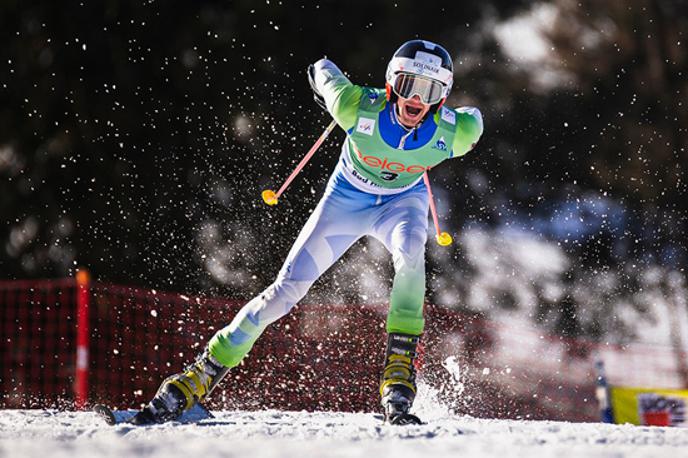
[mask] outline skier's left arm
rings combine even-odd
[[[347,131],[354,127],[358,109],[363,93],[363,87],[353,84],[335,64],[327,59],[321,59],[308,68],[309,80],[316,97],[321,99],[327,110],[342,128]]]
[[[459,157],[464,155],[473,149],[483,133],[483,122],[481,113],[479,109],[474,107],[460,107],[455,110],[456,116],[456,132],[454,138],[451,157]]]

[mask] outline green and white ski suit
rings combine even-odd
[[[315,63],[315,85],[325,100],[329,112],[347,134],[338,163],[321,200],[301,231],[274,283],[244,306],[229,325],[217,332],[209,343],[210,352],[220,362],[229,368],[239,364],[268,325],[288,313],[305,295],[312,284],[361,236],[370,235],[381,241],[393,256],[395,272],[387,321],[387,331],[420,336],[424,326],[422,311],[425,291],[425,263],[424,256],[428,227],[428,194],[422,179],[423,173],[447,159],[464,155],[474,147],[483,132],[482,118],[478,108],[464,107],[455,110],[442,107],[413,129],[407,129],[397,121],[395,108],[387,101],[384,90],[353,85],[332,62],[324,59]]]

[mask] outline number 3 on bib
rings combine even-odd
[[[383,171],[380,175],[381,178],[386,181],[392,181],[396,180],[399,175],[398,173]]]

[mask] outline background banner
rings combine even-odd
[[[619,424],[628,423],[639,425],[666,426],[686,426],[686,404],[688,400],[688,390],[653,389],[645,388],[611,387],[610,390],[614,421]]]

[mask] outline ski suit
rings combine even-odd
[[[327,185],[324,195],[302,229],[274,283],[244,306],[229,325],[217,332],[209,343],[210,354],[227,367],[237,366],[267,326],[289,312],[305,295],[313,283],[362,236],[369,235],[381,241],[392,255],[395,270],[386,331],[420,336],[424,327],[423,308],[425,289],[425,246],[428,228],[428,195],[423,180],[423,173],[446,159],[464,155],[473,148],[483,131],[482,118],[478,108],[464,107],[455,110],[442,107],[414,129],[408,129],[399,123],[395,109],[386,99],[384,90],[353,85],[331,61],[323,59],[315,63],[315,84],[333,118],[347,134],[338,163]]]

